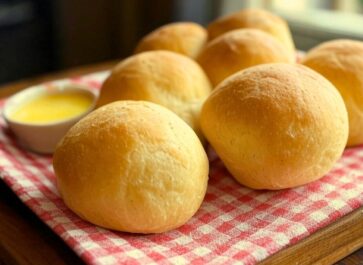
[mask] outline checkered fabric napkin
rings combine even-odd
[[[208,191],[201,208],[189,222],[180,228],[166,233],[153,235],[140,235],[116,232],[100,228],[80,219],[63,204],[55,185],[55,178],[51,164],[51,157],[46,157],[27,152],[19,147],[1,118],[0,123],[0,166],[1,178],[20,198],[32,210],[86,262],[90,264],[114,264],[118,263],[137,264],[155,263],[170,264],[203,264],[207,262],[214,264],[230,264],[234,263],[255,264],[287,246],[294,244],[346,214],[362,206],[363,202],[363,146],[347,149],[332,171],[320,180],[298,188],[279,191],[255,191],[239,185],[228,173],[219,159],[210,151],[210,175]],[[97,89],[108,73],[104,72],[70,80],[64,80],[59,82],[74,82],[87,84]]]

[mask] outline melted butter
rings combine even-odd
[[[50,94],[40,96],[28,102],[21,106],[10,115],[10,118],[17,122],[40,124],[49,123],[63,120],[77,116],[85,112],[91,105],[93,101],[91,97],[86,94],[79,92],[64,92],[60,93]]]

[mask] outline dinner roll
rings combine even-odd
[[[348,134],[348,118],[344,103],[340,95],[331,83],[314,71],[302,65],[276,63],[256,66],[239,72],[223,81],[211,94],[203,106],[201,116],[201,125],[206,137],[222,160],[226,167],[239,183],[255,189],[279,189],[295,187],[318,179],[330,170],[342,153],[346,143]]]
[[[266,33],[259,30],[251,29],[241,29],[232,31],[225,34],[208,43],[206,47],[202,51],[197,60],[203,68],[214,86],[215,86],[227,77],[243,69],[260,64],[276,62],[293,62],[294,58],[286,49],[282,44]]]
[[[191,59],[185,56],[175,53],[167,51],[149,51],[132,56],[119,63],[113,70],[102,86],[97,105],[101,106],[117,100],[144,100],[153,102],[164,106],[173,111],[191,126],[200,137],[199,116],[201,105],[209,94],[211,90],[211,85],[206,75],[199,65]]]
[[[208,36],[207,31],[203,27],[198,24],[191,22],[178,22],[165,25],[155,30],[144,37],[138,44],[134,53],[138,53],[151,50],[167,50],[182,54],[189,57],[194,58],[198,55],[200,51],[205,44]]]
[[[363,144],[363,42],[350,40],[335,40],[324,43],[309,51],[302,61],[302,63],[318,72],[332,82],[339,91],[343,98],[348,112],[349,120],[349,131],[348,146]]]
[[[53,164],[60,193],[66,205],[82,218],[94,224],[107,228],[122,231],[138,233],[157,233],[167,231],[181,226],[191,218],[199,208],[206,193],[208,174],[208,159],[199,139],[189,126],[174,113],[163,107],[149,102],[137,101],[119,101],[107,105],[94,111],[72,127],[60,143],[55,151]]]
[[[293,41],[288,25],[285,20],[280,17],[265,10],[250,8],[252,9],[243,9],[239,11],[222,17],[210,23],[207,29],[209,34],[209,38],[213,39],[229,31],[237,29],[246,28],[252,28],[261,30],[271,35],[281,42],[292,54],[295,50]]]

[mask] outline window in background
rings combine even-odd
[[[221,1],[217,0],[197,0],[199,1],[191,0],[174,0],[173,7],[173,21],[192,21],[204,25],[208,24],[212,20],[214,19],[216,14],[216,10],[220,9],[220,5]]]

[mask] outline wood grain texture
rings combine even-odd
[[[32,213],[2,181],[0,181],[0,264],[19,265],[42,265],[50,264],[55,265],[76,264],[84,264],[74,252],[64,244],[62,240],[55,234]]]
[[[83,264],[82,260],[79,259],[70,248],[25,206],[19,200],[1,180],[0,182],[0,265],[5,264],[15,265],[36,264],[38,265],[49,264],[59,265],[64,264]],[[325,228],[320,230],[297,244],[289,247],[264,260],[261,264],[332,264],[338,261],[337,265],[352,265],[363,264],[363,211],[363,207],[351,213]],[[0,87],[0,98],[8,96],[26,87],[47,81],[105,70],[112,68],[117,63],[114,61],[100,64],[77,68],[36,78],[30,80],[26,80]],[[361,249],[353,254],[342,260],[341,259],[358,249]]]
[[[264,260],[261,264],[284,264],[288,265],[293,264],[305,265],[312,264],[332,264],[353,252],[363,246],[363,207],[362,207],[335,222],[323,229],[319,230],[315,233],[297,244],[287,248]],[[356,264],[354,263],[342,263],[345,264]]]
[[[362,264],[363,262],[363,248],[361,248],[361,249],[357,251],[351,255],[336,263],[336,265],[345,265]]]

